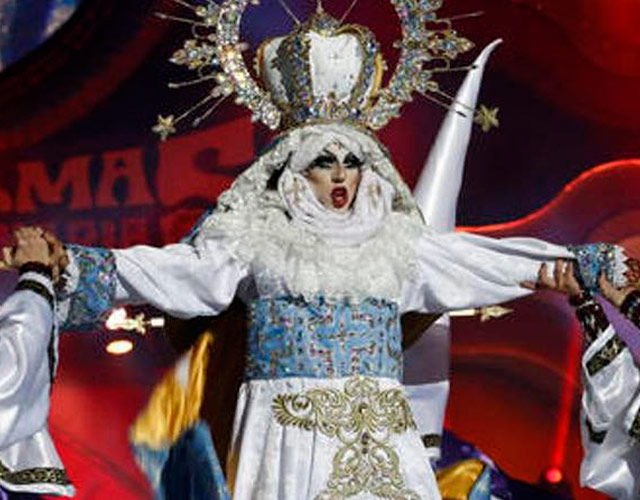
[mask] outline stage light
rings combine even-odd
[[[105,325],[108,330],[117,330],[122,328],[122,324],[127,320],[127,312],[125,308],[117,308],[112,311],[106,320]]]
[[[548,483],[553,485],[561,483],[563,481],[564,477],[562,470],[557,467],[549,467],[544,473],[544,478]]]
[[[132,351],[134,346],[133,342],[127,339],[120,339],[109,342],[106,347],[106,351],[110,354],[117,356],[125,355]]]
[[[105,322],[105,328],[112,331],[119,330],[135,332],[141,335],[146,335],[148,328],[160,328],[164,327],[165,323],[164,317],[157,317],[147,318],[144,313],[140,312],[135,317],[130,317],[128,311],[124,308],[115,308],[109,315]]]

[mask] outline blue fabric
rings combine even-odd
[[[141,444],[131,443],[132,450],[137,464],[140,469],[145,475],[154,494],[155,500],[162,500],[166,497],[163,496],[162,474],[168,459],[170,451],[170,448],[163,448],[159,450],[155,450]]]
[[[60,299],[70,299],[69,313],[61,329],[84,330],[94,330],[96,323],[104,319],[103,317],[108,310],[112,308],[115,295],[116,281],[116,271],[115,258],[110,249],[86,247],[74,245],[70,245],[66,248],[73,256],[79,271],[79,281],[76,290],[68,297],[60,297]]]
[[[584,288],[592,292],[599,292],[598,279],[602,271],[610,282],[614,282],[614,268],[616,249],[615,245],[603,243],[596,243],[577,246],[571,246],[567,248],[574,254],[578,263],[578,274]]]
[[[489,475],[490,491],[495,497],[505,500],[511,500],[512,496],[510,491],[507,477],[497,468],[490,458],[474,445],[460,439],[454,433],[445,430],[442,437],[442,441],[441,450],[442,454],[441,458],[436,465],[436,470],[444,469],[453,465],[458,462],[468,459],[478,459],[488,465],[483,472]]]
[[[137,462],[147,477],[154,493],[155,500],[231,500],[226,484],[223,471],[221,467],[212,442],[210,431],[206,423],[199,421],[194,427],[186,431],[171,448],[160,450],[154,450],[142,445],[132,445]]]
[[[468,500],[491,500],[491,471],[489,466],[486,464],[480,476],[476,481],[468,495]]]
[[[247,380],[292,377],[344,377],[356,375],[402,378],[402,359],[401,332],[398,309],[395,303],[370,298],[360,302],[345,300],[330,300],[320,297],[310,301],[300,298],[285,297],[272,299],[257,299],[250,304],[250,319],[247,360],[245,374]]]
[[[565,485],[560,486],[558,491],[549,491],[538,485],[529,484],[510,477],[506,474],[484,453],[474,445],[459,438],[450,431],[445,430],[442,437],[442,456],[436,465],[436,470],[444,469],[460,461],[473,458],[478,459],[486,464],[485,468],[469,494],[469,500],[483,500],[491,498],[487,494],[487,489],[491,496],[503,500],[560,500],[573,497],[560,491]]]

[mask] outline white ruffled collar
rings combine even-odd
[[[363,169],[357,195],[354,201],[352,209],[345,213],[338,213],[325,208],[317,199],[305,176],[299,173],[286,169],[280,177],[278,187],[280,195],[293,222],[308,231],[319,236],[329,243],[339,246],[349,246],[363,243],[378,231],[385,218],[391,213],[393,194],[393,187],[370,169]]]

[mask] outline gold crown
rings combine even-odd
[[[177,124],[209,104],[191,123],[196,126],[213,112],[228,96],[235,94],[235,102],[250,109],[253,121],[260,121],[272,129],[287,128],[315,122],[339,121],[377,130],[399,115],[401,107],[417,92],[446,107],[452,105],[452,98],[440,89],[434,77],[443,72],[465,70],[469,67],[452,68],[451,63],[459,54],[473,49],[474,44],[452,29],[452,18],[440,19],[435,13],[442,5],[443,0],[391,0],[399,19],[403,38],[393,45],[400,50],[399,60],[386,86],[382,87],[382,76],[386,66],[374,35],[367,28],[354,24],[344,24],[344,19],[351,9],[339,20],[326,13],[319,1],[317,11],[304,24],[298,21],[283,0],[278,0],[298,24],[290,34],[264,41],[257,52],[256,63],[257,79],[247,67],[242,52],[249,47],[240,40],[240,21],[249,4],[257,5],[258,0],[225,0],[218,4],[212,0],[195,5],[182,0],[172,0],[192,11],[194,19],[158,14],[163,18],[192,24],[192,35],[172,57],[171,61],[196,73],[196,78],[186,82],[169,84],[173,88],[205,82],[213,83],[206,96],[194,106],[177,116],[160,116],[154,130],[164,139],[176,130]]]
[[[342,24],[321,9],[306,22],[297,26],[289,35],[264,41],[258,50],[257,63],[260,77],[275,103],[283,111],[282,128],[288,128],[312,122],[338,121],[366,125],[367,114],[380,88],[385,64],[374,36],[366,27],[349,24]]]

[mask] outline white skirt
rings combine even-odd
[[[227,465],[228,481],[234,500],[338,500],[342,499],[359,500],[384,498],[402,500],[439,500],[440,496],[429,458],[417,432],[401,384],[393,379],[364,377],[335,378],[294,378],[248,381],[240,389],[230,452]]]

